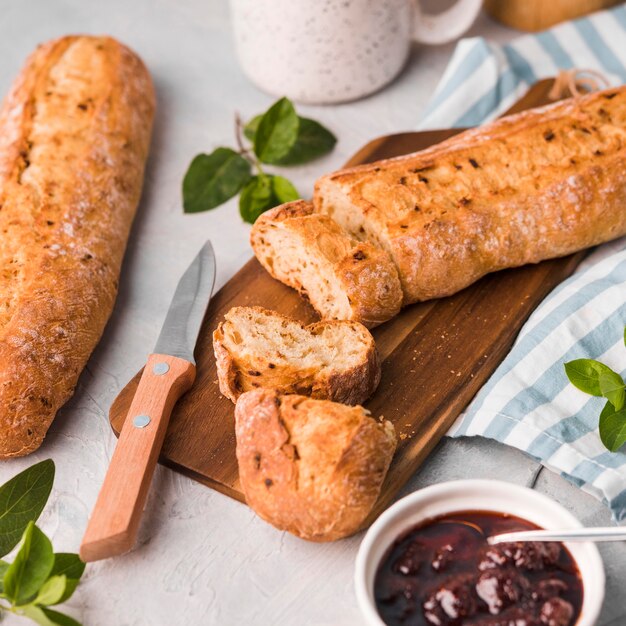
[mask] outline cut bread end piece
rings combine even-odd
[[[387,235],[386,229],[381,227],[375,211],[367,211],[357,207],[357,203],[364,203],[361,198],[352,199],[353,191],[349,186],[344,184],[344,179],[349,178],[352,171],[352,169],[323,176],[316,182],[313,203],[316,212],[329,218],[351,237],[364,243],[368,243],[386,252],[393,264],[397,268],[397,261],[394,257],[394,249]],[[403,306],[411,302],[407,291],[407,287],[404,283],[402,276],[399,272],[399,279],[403,293]]]
[[[323,319],[355,320],[371,328],[393,317],[399,312],[403,298],[398,272],[388,253],[368,242],[361,242],[350,235],[327,216],[316,213],[309,202],[297,201],[277,207],[259,217],[251,232],[251,244],[257,258],[272,276],[287,285],[296,289],[303,297],[307,298]]]
[[[322,399],[328,399],[348,404],[357,404],[364,401],[375,391],[380,379],[380,364],[373,337],[363,325],[349,321],[324,321],[305,326],[297,321],[261,307],[235,307],[229,311],[212,336],[220,389],[223,395],[235,402],[242,393],[257,388],[271,388],[283,393],[296,393]]]
[[[236,451],[241,484],[248,504],[259,516],[276,527],[308,540],[320,542],[337,540],[355,533],[363,527],[378,498],[396,447],[396,435],[392,422],[375,419],[364,409],[295,395],[281,395],[274,390],[260,389],[241,395],[235,410]]]

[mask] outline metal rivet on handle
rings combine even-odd
[[[133,419],[133,425],[137,428],[143,428],[145,427],[150,423],[151,419],[148,415],[144,414],[136,415]]]
[[[170,368],[169,369],[169,365],[165,362],[157,362],[153,367],[153,373],[157,375],[162,375],[168,372]]]

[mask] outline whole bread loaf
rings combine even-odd
[[[405,304],[453,294],[489,272],[566,255],[626,234],[626,86],[579,97],[514,115],[463,133],[421,152],[337,172],[318,180],[314,196],[315,209],[334,220],[352,236],[376,244],[389,253],[399,271]]]
[[[58,409],[69,399],[88,358],[99,339],[113,308],[124,250],[140,195],[156,100],[151,79],[141,60],[127,48],[109,37],[70,36],[41,45],[28,60],[4,102],[0,117],[0,275],[0,458],[23,455],[35,450],[41,443]]]
[[[328,320],[305,326],[296,320],[260,307],[233,307],[212,334],[220,391],[234,403],[243,392],[258,388],[270,388],[284,394],[293,393],[350,404],[361,404],[374,392],[380,380],[381,368],[373,337],[363,325],[352,321]]]
[[[236,450],[241,484],[248,504],[261,517],[278,528],[312,541],[332,541],[351,535],[360,529],[375,504],[396,448],[396,434],[391,422],[374,419],[360,406],[352,407],[324,400],[317,400],[297,395],[283,395],[271,389],[259,389],[240,395],[235,411],[237,445]]]

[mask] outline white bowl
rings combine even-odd
[[[355,565],[355,585],[358,604],[365,618],[365,622],[371,626],[385,626],[377,611],[373,594],[374,578],[379,565],[396,539],[417,524],[441,515],[455,512],[476,510],[506,513],[525,519],[545,529],[573,528],[583,526],[578,520],[559,504],[544,495],[530,489],[506,482],[493,480],[458,480],[434,485],[415,492],[401,499],[381,515],[367,532],[360,546]],[[605,576],[603,564],[597,548],[592,542],[565,544],[576,562],[581,575],[583,588],[583,604],[576,626],[594,626],[601,611],[605,590]]]

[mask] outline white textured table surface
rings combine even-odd
[[[211,237],[218,257],[219,287],[251,256],[247,243],[248,228],[240,222],[235,200],[207,214],[183,216],[180,198],[180,181],[191,158],[198,152],[233,143],[232,122],[235,108],[246,118],[264,110],[273,100],[255,89],[240,72],[234,53],[225,0],[0,0],[0,92],[5,92],[27,54],[42,40],[74,32],[113,34],[138,51],[152,71],[157,87],[159,106],[143,200],[129,244],[116,311],[69,404],[60,412],[42,448],[30,457],[0,464],[0,482],[37,460],[53,457],[58,469],[51,501],[40,521],[58,550],[76,551],[115,444],[107,419],[108,408],[119,390],[141,365],[153,345],[178,278],[206,237]],[[275,530],[258,519],[247,507],[163,468],[158,468],[140,535],[140,545],[128,556],[88,566],[84,580],[67,610],[88,626],[269,625],[349,625],[361,623],[352,587],[353,562],[360,537],[328,545],[310,544]],[[324,122],[340,139],[332,156],[289,173],[303,195],[309,194],[315,177],[341,165],[354,151],[373,137],[414,127],[447,62],[453,46],[414,50],[404,74],[384,91],[359,102],[332,107],[301,107],[303,112]],[[532,479],[537,464],[520,453],[484,440],[443,441],[405,491],[440,481],[464,477],[498,477],[522,484]],[[609,513],[597,502],[544,469],[536,487],[556,498],[588,525],[609,523]],[[626,625],[626,602],[622,581],[626,573],[626,546],[618,543],[603,551],[608,575],[607,599],[601,625]],[[515,34],[482,16],[471,32],[503,41]]]

